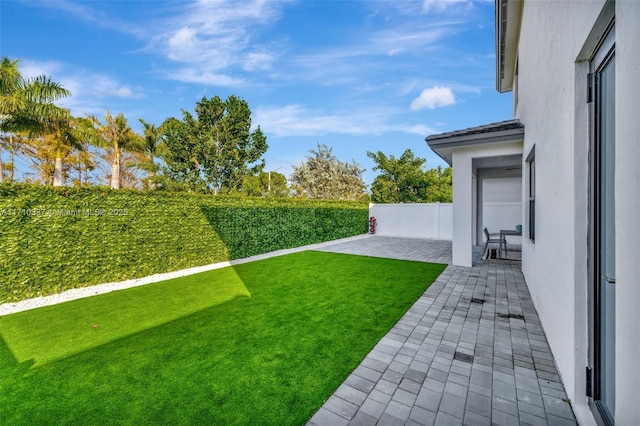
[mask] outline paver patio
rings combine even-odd
[[[450,265],[379,343],[310,420],[308,426],[361,425],[572,425],[576,422],[518,262],[480,260],[481,248],[476,248],[474,266],[470,268]],[[375,236],[326,246],[320,250],[451,264],[451,242]]]

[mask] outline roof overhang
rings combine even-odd
[[[522,141],[524,138],[524,125],[517,119],[504,121],[465,129],[451,132],[428,136],[425,139],[430,148],[445,161],[452,166],[452,152],[457,149],[473,146],[477,146],[496,143]]]
[[[517,59],[518,44],[520,31],[522,7],[523,0],[496,0],[495,4],[496,36],[496,90],[501,93],[512,90]]]

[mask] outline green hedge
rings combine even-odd
[[[9,185],[0,185],[0,303],[15,301],[37,296],[57,293],[67,289],[134,278],[315,243],[367,233],[368,208],[367,203],[266,198],[248,198],[119,190],[115,191],[104,188],[54,188],[21,184]]]

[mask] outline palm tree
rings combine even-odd
[[[58,83],[54,82],[48,77],[43,75],[28,79],[21,74],[18,68],[18,60],[10,60],[4,56],[0,62],[0,130],[4,133],[13,133],[17,131],[27,131],[31,133],[43,133],[52,128],[59,122],[70,119],[70,114],[68,110],[55,105],[54,102],[66,96],[70,96],[70,92]],[[0,151],[0,183],[3,180]]]
[[[111,172],[110,183],[112,189],[120,189],[121,155],[121,150],[129,150],[134,152],[139,150],[140,142],[140,136],[133,131],[127,124],[127,120],[121,112],[114,118],[108,110],[106,111],[104,124],[96,117],[92,115],[87,116],[95,125],[95,138],[93,142],[96,146],[110,150],[111,162]]]
[[[56,143],[55,161],[53,186],[62,186],[64,181],[63,176],[63,145],[65,149],[67,155],[70,149],[83,150],[84,148],[83,141],[90,138],[85,126],[78,125],[78,119],[73,118],[69,120],[55,122],[51,133],[55,139]]]
[[[163,130],[162,126],[156,128],[155,124],[150,124],[141,118],[139,120],[144,129],[143,134],[142,152],[147,155],[147,160],[146,164],[143,168],[149,173],[148,182],[149,187],[154,188],[155,186],[154,178],[158,168],[154,160],[158,153],[163,142]]]

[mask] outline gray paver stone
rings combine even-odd
[[[423,387],[418,395],[416,399],[416,405],[426,409],[430,411],[437,412],[442,396],[442,391],[436,391],[429,389]]]
[[[433,425],[435,421],[436,417],[436,413],[427,410],[417,406],[414,406],[411,411],[409,419],[420,425],[427,426]]]
[[[489,418],[471,411],[466,411],[463,421],[463,425],[468,426],[491,426],[491,419]]]
[[[325,408],[334,413],[337,414],[346,419],[349,420],[353,417],[358,410],[358,406],[338,397],[334,395],[324,404],[324,408]]]
[[[370,416],[361,411],[359,411],[350,422],[348,426],[375,426],[378,420],[378,419]]]
[[[387,413],[385,413],[378,423],[378,426],[403,426],[405,422],[405,421],[397,418]]]
[[[510,426],[517,425],[519,421],[517,417],[494,409],[492,412],[492,423],[499,426]]]
[[[436,418],[436,420],[434,424],[437,426],[457,426],[462,425],[462,419],[455,417],[443,412],[438,412]]]
[[[491,399],[489,396],[473,392],[469,392],[467,398],[467,403],[466,407],[469,412],[469,410],[488,418],[491,416]]]
[[[543,395],[543,399],[545,408],[547,413],[560,417],[573,420],[575,418],[572,410],[569,404],[564,400],[559,398]]]
[[[533,426],[545,426],[548,424],[546,418],[542,418],[531,414],[526,412],[520,412],[520,420],[522,424]]]
[[[417,395],[401,389],[398,389],[392,398],[392,402],[394,401],[410,407],[416,402]]]
[[[543,400],[541,394],[535,392],[531,392],[521,389],[517,389],[517,393],[518,403],[524,403],[532,405],[539,407],[544,407]]]
[[[391,400],[392,398],[390,394],[387,394],[380,391],[374,388],[368,397],[382,404],[388,404]]]
[[[443,395],[440,405],[439,410],[455,417],[463,418],[465,407],[466,402],[466,398],[459,397],[449,393],[445,392]]]
[[[400,389],[404,390],[413,394],[416,395],[418,394],[421,387],[421,384],[412,380],[406,378],[406,375],[405,377],[401,382],[399,386]]]
[[[349,402],[359,406],[363,403],[367,396],[367,394],[350,386],[343,384],[338,389],[335,394],[341,398]]]
[[[379,391],[389,395],[393,395],[398,387],[398,384],[387,380],[379,380],[374,389],[379,390]]]
[[[372,390],[375,385],[375,383],[366,379],[354,375],[350,375],[345,381],[344,383],[354,388],[363,392],[368,393]]]
[[[320,408],[320,410],[314,415],[310,421],[312,425],[313,424],[319,426],[338,426],[347,425],[349,421],[342,417],[324,408]]]
[[[363,404],[360,408],[359,412],[360,411],[368,415],[377,419],[380,419],[387,405],[377,402],[370,398],[368,398]]]
[[[394,400],[392,400],[387,407],[385,411],[386,414],[389,414],[405,422],[409,417],[413,403],[409,404],[411,405],[406,405]]]

